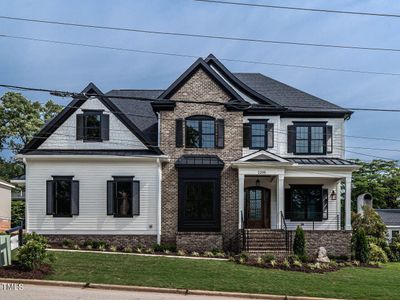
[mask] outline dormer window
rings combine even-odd
[[[109,140],[109,115],[105,114],[100,110],[84,110],[82,114],[77,114],[77,140],[81,140],[89,142],[100,142],[104,140]]]

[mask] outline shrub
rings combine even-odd
[[[22,267],[28,270],[34,270],[40,267],[44,264],[51,264],[54,260],[54,256],[46,251],[47,240],[45,238],[34,233],[35,234],[27,234],[25,237],[25,243],[18,249],[17,254],[17,258],[19,262]]]
[[[265,262],[268,263],[274,260],[275,260],[275,256],[273,255],[267,254],[269,255],[263,255],[262,257]]]
[[[375,244],[371,243],[370,245],[369,258],[370,261],[386,263],[388,262],[388,258],[386,253],[382,248]]]
[[[392,240],[389,246],[391,251],[391,260],[399,262],[400,260],[400,236],[397,237],[392,239]]]
[[[204,257],[214,257],[214,256],[213,252],[209,251],[205,251],[203,254]]]
[[[144,251],[145,253],[150,254],[154,254],[154,249],[150,247],[151,248],[146,248]]]
[[[288,260],[286,259],[284,259],[283,263],[282,261],[282,266],[286,268],[289,268],[290,266],[290,264]]]
[[[305,238],[303,229],[299,226],[298,225],[295,234],[295,236],[293,246],[293,253],[298,256],[301,260],[305,259],[306,255],[305,250]]]
[[[354,239],[354,244],[355,256],[356,260],[358,260],[363,263],[367,263],[369,256],[369,248],[367,240],[364,229],[360,228],[355,234]]]
[[[201,255],[197,252],[195,251],[194,251],[191,253],[191,256],[197,257]]]
[[[11,203],[11,227],[15,227],[21,225],[21,221],[24,220],[25,216],[25,201],[21,200],[13,200]]]
[[[89,239],[90,240],[86,240],[83,244],[84,247],[88,249],[88,247],[89,245],[91,250],[93,247],[93,241]]]
[[[186,251],[181,249],[182,250],[178,250],[177,253],[178,256],[185,256],[186,255]]]
[[[109,251],[112,252],[116,252],[117,251],[117,247],[113,245],[112,244],[109,248]]]
[[[301,261],[300,260],[296,260],[294,261],[293,261],[292,265],[298,267],[302,268],[301,267],[303,266]]]
[[[132,247],[131,246],[127,246],[123,248],[123,252],[128,253],[132,253],[133,251]]]
[[[261,256],[258,256],[256,260],[257,264],[260,265],[264,265],[265,261],[264,260]]]
[[[73,249],[78,250],[80,250],[80,246],[78,244],[74,244],[73,247]]]
[[[171,252],[177,252],[176,245],[170,244],[155,244],[153,247],[155,252],[165,252],[163,251],[167,250]]]
[[[62,247],[64,248],[68,248],[72,247],[73,243],[72,240],[68,239],[64,239],[62,242]]]

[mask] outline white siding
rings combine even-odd
[[[45,234],[151,234],[155,235],[157,227],[157,202],[158,184],[157,179],[158,171],[156,162],[141,162],[129,160],[110,159],[68,160],[36,161],[28,161],[26,169],[27,178],[26,182],[27,220],[27,230]],[[106,215],[106,180],[111,180],[113,176],[135,176],[135,180],[140,180],[140,215],[132,218],[116,218]],[[79,215],[68,218],[60,218],[46,215],[46,180],[51,180],[53,175],[73,175],[75,180],[79,180],[80,187]]]
[[[344,122],[345,122],[343,118],[281,118],[278,116],[250,116],[244,118],[244,122],[248,122],[249,119],[268,119],[270,123],[274,123],[274,147],[266,150],[271,152],[284,157],[287,156],[291,157],[296,156],[292,153],[287,153],[287,126],[293,124],[293,121],[302,121],[306,122],[313,121],[320,121],[325,122],[333,128],[333,152],[323,155],[327,157],[345,158],[344,151],[345,144],[344,131]],[[243,148],[243,156],[253,153],[258,150],[252,150],[248,148]],[[302,157],[321,157],[321,155],[296,155]]]
[[[65,121],[38,149],[62,149],[66,150],[85,149],[148,149],[125,125],[96,98],[90,98]],[[104,110],[104,114],[110,114],[110,132],[108,141],[98,142],[85,142],[81,140],[76,140],[76,115],[82,113],[82,109],[93,109]]]

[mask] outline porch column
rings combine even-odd
[[[284,175],[278,175],[277,182],[277,229],[281,229],[282,224],[281,213],[281,212],[284,213],[284,190],[285,192],[284,183]]]
[[[345,230],[352,230],[351,221],[351,184],[352,180],[351,176],[347,176],[345,179],[346,186],[345,191]]]
[[[244,228],[244,224],[242,222],[242,215],[244,219],[244,215],[245,213],[244,210],[245,195],[244,186],[245,177],[244,175],[239,173],[239,182],[238,186],[239,192],[239,223],[238,221],[239,229],[240,229]]]
[[[342,217],[341,212],[341,185],[342,181],[340,180],[338,180],[336,186],[336,197],[337,201],[336,205],[337,219],[337,229],[340,230],[341,228],[341,221]]]

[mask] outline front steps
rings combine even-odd
[[[277,257],[283,257],[289,254],[286,247],[286,234],[284,230],[258,229],[244,229],[244,237],[245,241],[242,250],[252,254],[269,254],[273,255]]]

